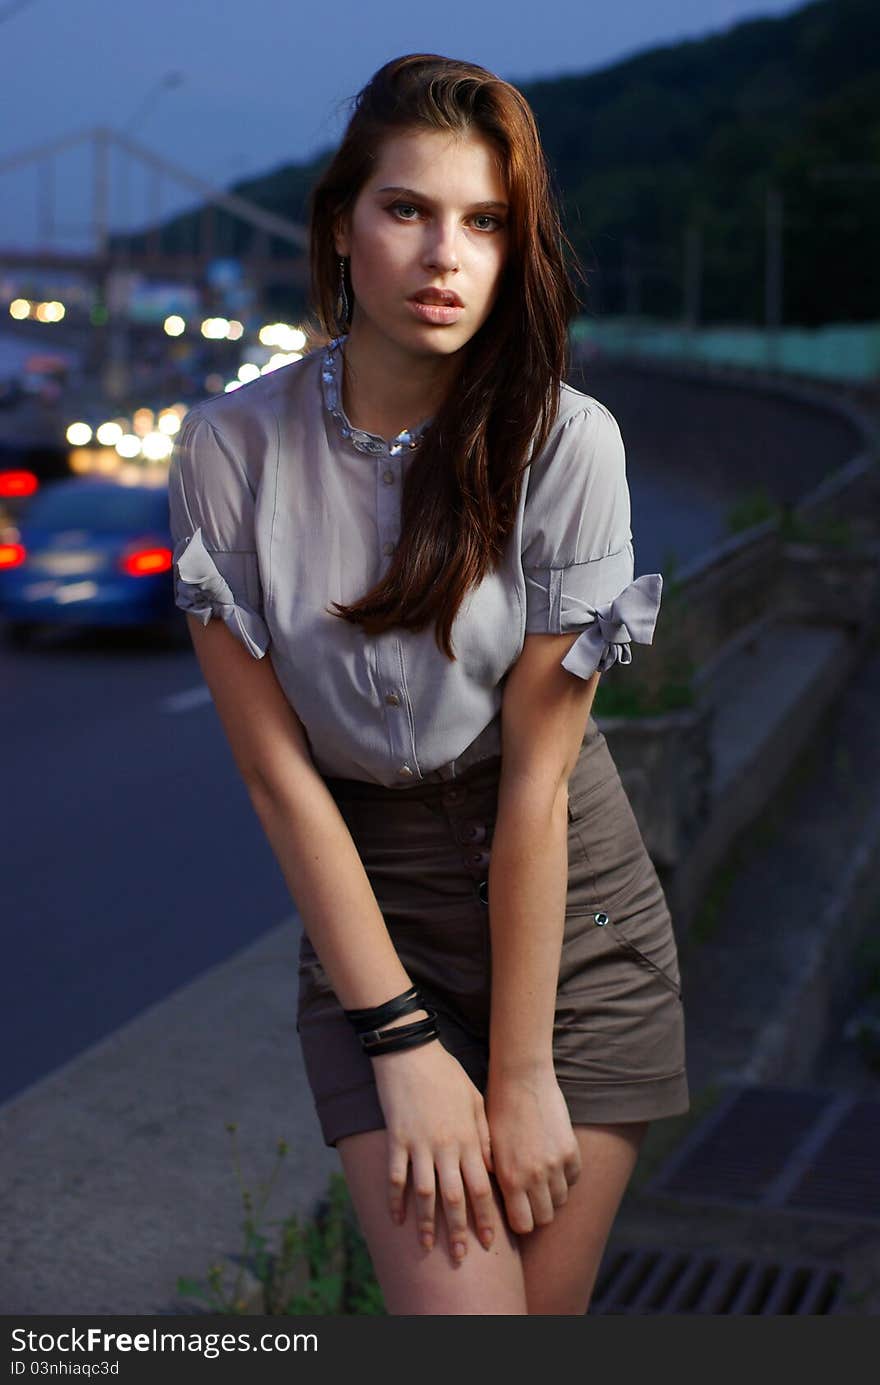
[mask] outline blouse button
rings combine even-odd
[[[402,777],[411,777],[413,774],[413,770],[405,763],[398,771],[398,775]]]
[[[383,553],[386,555],[392,555],[395,549],[395,544],[391,541],[387,541],[383,546]]]
[[[394,471],[390,469],[386,469],[383,473],[383,481],[387,484],[392,484],[395,479]]]
[[[398,695],[394,693],[386,694],[385,700],[387,704],[394,706],[398,706],[400,701]]]

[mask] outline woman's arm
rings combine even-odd
[[[280,685],[269,657],[263,657],[270,640],[260,601],[254,601],[259,582],[253,485],[242,453],[241,418],[222,429],[198,406],[187,417],[176,441],[169,470],[169,516],[176,557],[175,589],[177,604],[184,609],[195,652],[246,789],[298,907],[306,932],[344,1009],[370,1008],[409,988],[411,984],[392,945],[366,875],[338,807],[313,762],[305,730]]]
[[[313,762],[303,725],[282,690],[269,658],[255,660],[218,620],[204,625],[189,614],[187,618],[197,658],[246,789],[295,901],[306,932],[344,1009],[375,1007],[413,985],[397,955],[359,855],[338,806]],[[417,1012],[404,1018],[408,1023],[426,1012]]]
[[[492,950],[492,989],[488,1109],[496,1169],[506,1193],[512,1229],[528,1232],[533,1222],[545,1223],[568,1194],[564,1170],[575,1171],[577,1148],[554,1072],[552,1042],[568,880],[567,831],[568,779],[576,763],[600,674],[585,680],[568,673],[559,663],[578,636],[570,632],[562,635],[526,634],[522,655],[506,677],[502,706],[502,768],[489,871],[489,908]],[[527,1195],[528,1166],[544,1163],[547,1184]],[[523,1121],[530,1131],[523,1139]]]
[[[303,725],[285,696],[269,658],[255,659],[222,622],[213,618],[204,626],[195,616],[186,615],[195,651],[242,779],[300,913],[304,928],[344,1009],[374,1007],[410,988],[412,981],[400,961],[349,829],[313,760]],[[434,1041],[412,1049],[374,1055],[371,1060],[389,1133],[389,1211],[395,1220],[403,1220],[408,1163],[412,1162],[418,1229],[426,1246],[433,1242],[438,1184],[452,1245],[467,1245],[467,1190],[479,1233],[487,1248],[494,1232],[495,1210],[486,1166],[491,1164],[483,1098],[462,1067],[440,1042]],[[428,1014],[422,1009],[390,1023],[409,1023]]]

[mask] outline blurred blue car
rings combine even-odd
[[[13,644],[24,645],[38,626],[97,627],[152,627],[175,642],[189,640],[186,625],[174,603],[172,579],[172,542],[169,526],[167,485],[124,485],[107,478],[73,477],[44,485],[21,506],[14,520],[0,531],[0,614],[5,638]]]

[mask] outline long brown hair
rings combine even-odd
[[[371,175],[383,137],[411,128],[457,133],[475,129],[492,141],[500,153],[510,206],[508,253],[496,302],[488,318],[461,351],[462,362],[456,380],[411,457],[401,496],[401,538],[386,574],[354,604],[333,603],[333,613],[376,635],[397,626],[418,631],[435,621],[438,647],[453,661],[451,629],[462,599],[500,562],[515,521],[525,468],[547,439],[558,409],[560,383],[568,367],[567,328],[579,304],[568,275],[566,257],[580,271],[573,248],[564,232],[533,113],[519,90],[480,66],[431,54],[410,54],[391,61],[379,69],[358,95],[342,143],[310,195],[310,251],[313,300],[325,338],[346,333],[351,323],[338,317],[338,266],[333,233]]]

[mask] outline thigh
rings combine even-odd
[[[346,1181],[389,1315],[524,1315],[527,1311],[518,1237],[508,1229],[496,1181],[492,1179],[496,1216],[496,1234],[488,1252],[476,1237],[470,1203],[468,1207],[467,1252],[462,1262],[454,1261],[451,1254],[442,1203],[438,1196],[436,1213],[437,1237],[432,1250],[424,1250],[419,1241],[410,1168],[406,1192],[406,1217],[402,1224],[393,1223],[388,1211],[388,1161],[386,1132],[373,1130],[339,1138],[338,1147]]]
[[[608,1237],[632,1172],[649,1122],[578,1125],[573,1127],[581,1151],[582,1174],[569,1189],[567,1202],[557,1209],[552,1222],[518,1237],[529,1315],[574,1315],[586,1313]]]

